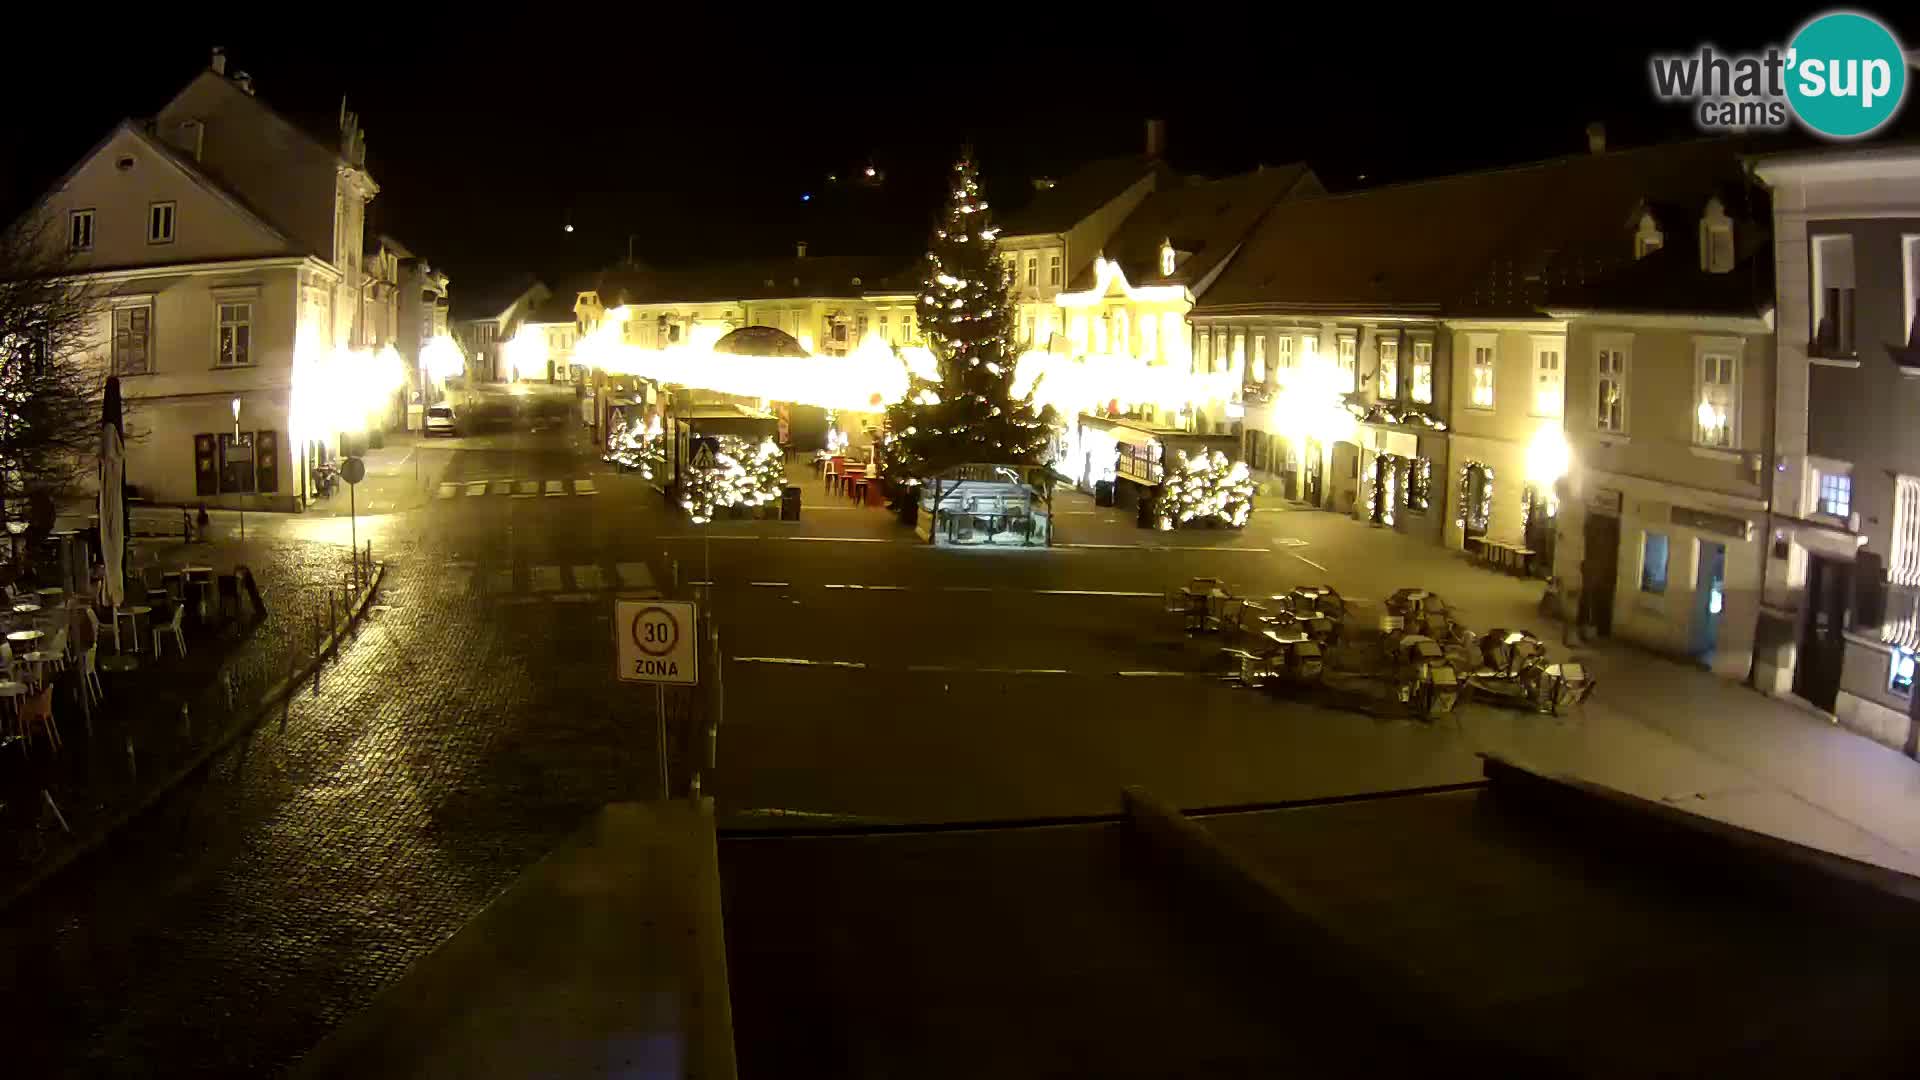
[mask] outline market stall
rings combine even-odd
[[[1045,547],[1051,542],[1051,472],[1044,467],[970,464],[953,467],[922,483],[915,531],[922,539],[939,546],[988,547]]]
[[[1141,527],[1160,526],[1169,476],[1180,478],[1185,462],[1197,457],[1210,464],[1217,454],[1230,466],[1239,463],[1240,437],[1229,434],[1199,434],[1182,429],[1156,427],[1144,421],[1082,413],[1077,418],[1077,431],[1063,468],[1077,486],[1095,495],[1097,503],[1136,511]]]

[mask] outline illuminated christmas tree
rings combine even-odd
[[[887,477],[898,483],[912,484],[959,463],[1043,464],[1050,440],[1051,410],[1036,412],[1030,401],[1016,400],[1012,392],[1016,353],[1011,271],[1000,260],[989,207],[980,190],[971,154],[964,154],[951,170],[949,200],[931,239],[918,304],[919,324],[938,365],[938,381],[914,379],[906,398],[888,409]]]

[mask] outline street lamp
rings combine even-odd
[[[231,410],[234,422],[234,439],[237,444],[240,437],[240,431],[241,399],[236,396],[231,401]]]

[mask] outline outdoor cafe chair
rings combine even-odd
[[[52,709],[52,684],[48,683],[35,690],[29,691],[19,698],[19,719],[22,736],[30,744],[36,728],[46,733],[50,746],[57,752],[61,747],[62,743]]]
[[[94,644],[90,644],[81,655],[82,665],[82,690],[95,702],[104,701],[104,686],[97,669],[96,656],[98,645],[97,640]]]
[[[86,612],[92,632],[93,640],[97,643],[103,636],[103,627],[92,607],[87,607]],[[116,652],[120,651],[121,647],[120,642],[118,613],[116,609],[112,630],[112,635]]]
[[[170,632],[176,642],[180,657],[185,658],[187,654],[182,627],[182,622],[185,610],[183,606],[175,606],[171,620],[166,626],[154,628],[154,655],[156,660],[162,656],[162,645],[165,635]]]

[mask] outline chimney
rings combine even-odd
[[[223,47],[216,46],[212,48],[211,61],[211,69],[215,74],[224,76],[226,72],[226,54]]]
[[[254,95],[253,77],[247,72],[235,72],[234,81],[238,88],[250,96]]]
[[[798,241],[796,244],[796,258],[806,258],[808,245],[806,241]]]
[[[1155,118],[1149,118],[1146,122],[1145,152],[1148,157],[1156,160],[1164,157],[1166,136],[1165,123],[1163,119]]]
[[[1588,124],[1585,130],[1589,152],[1595,155],[1603,154],[1607,151],[1606,138],[1605,124],[1596,121]]]

